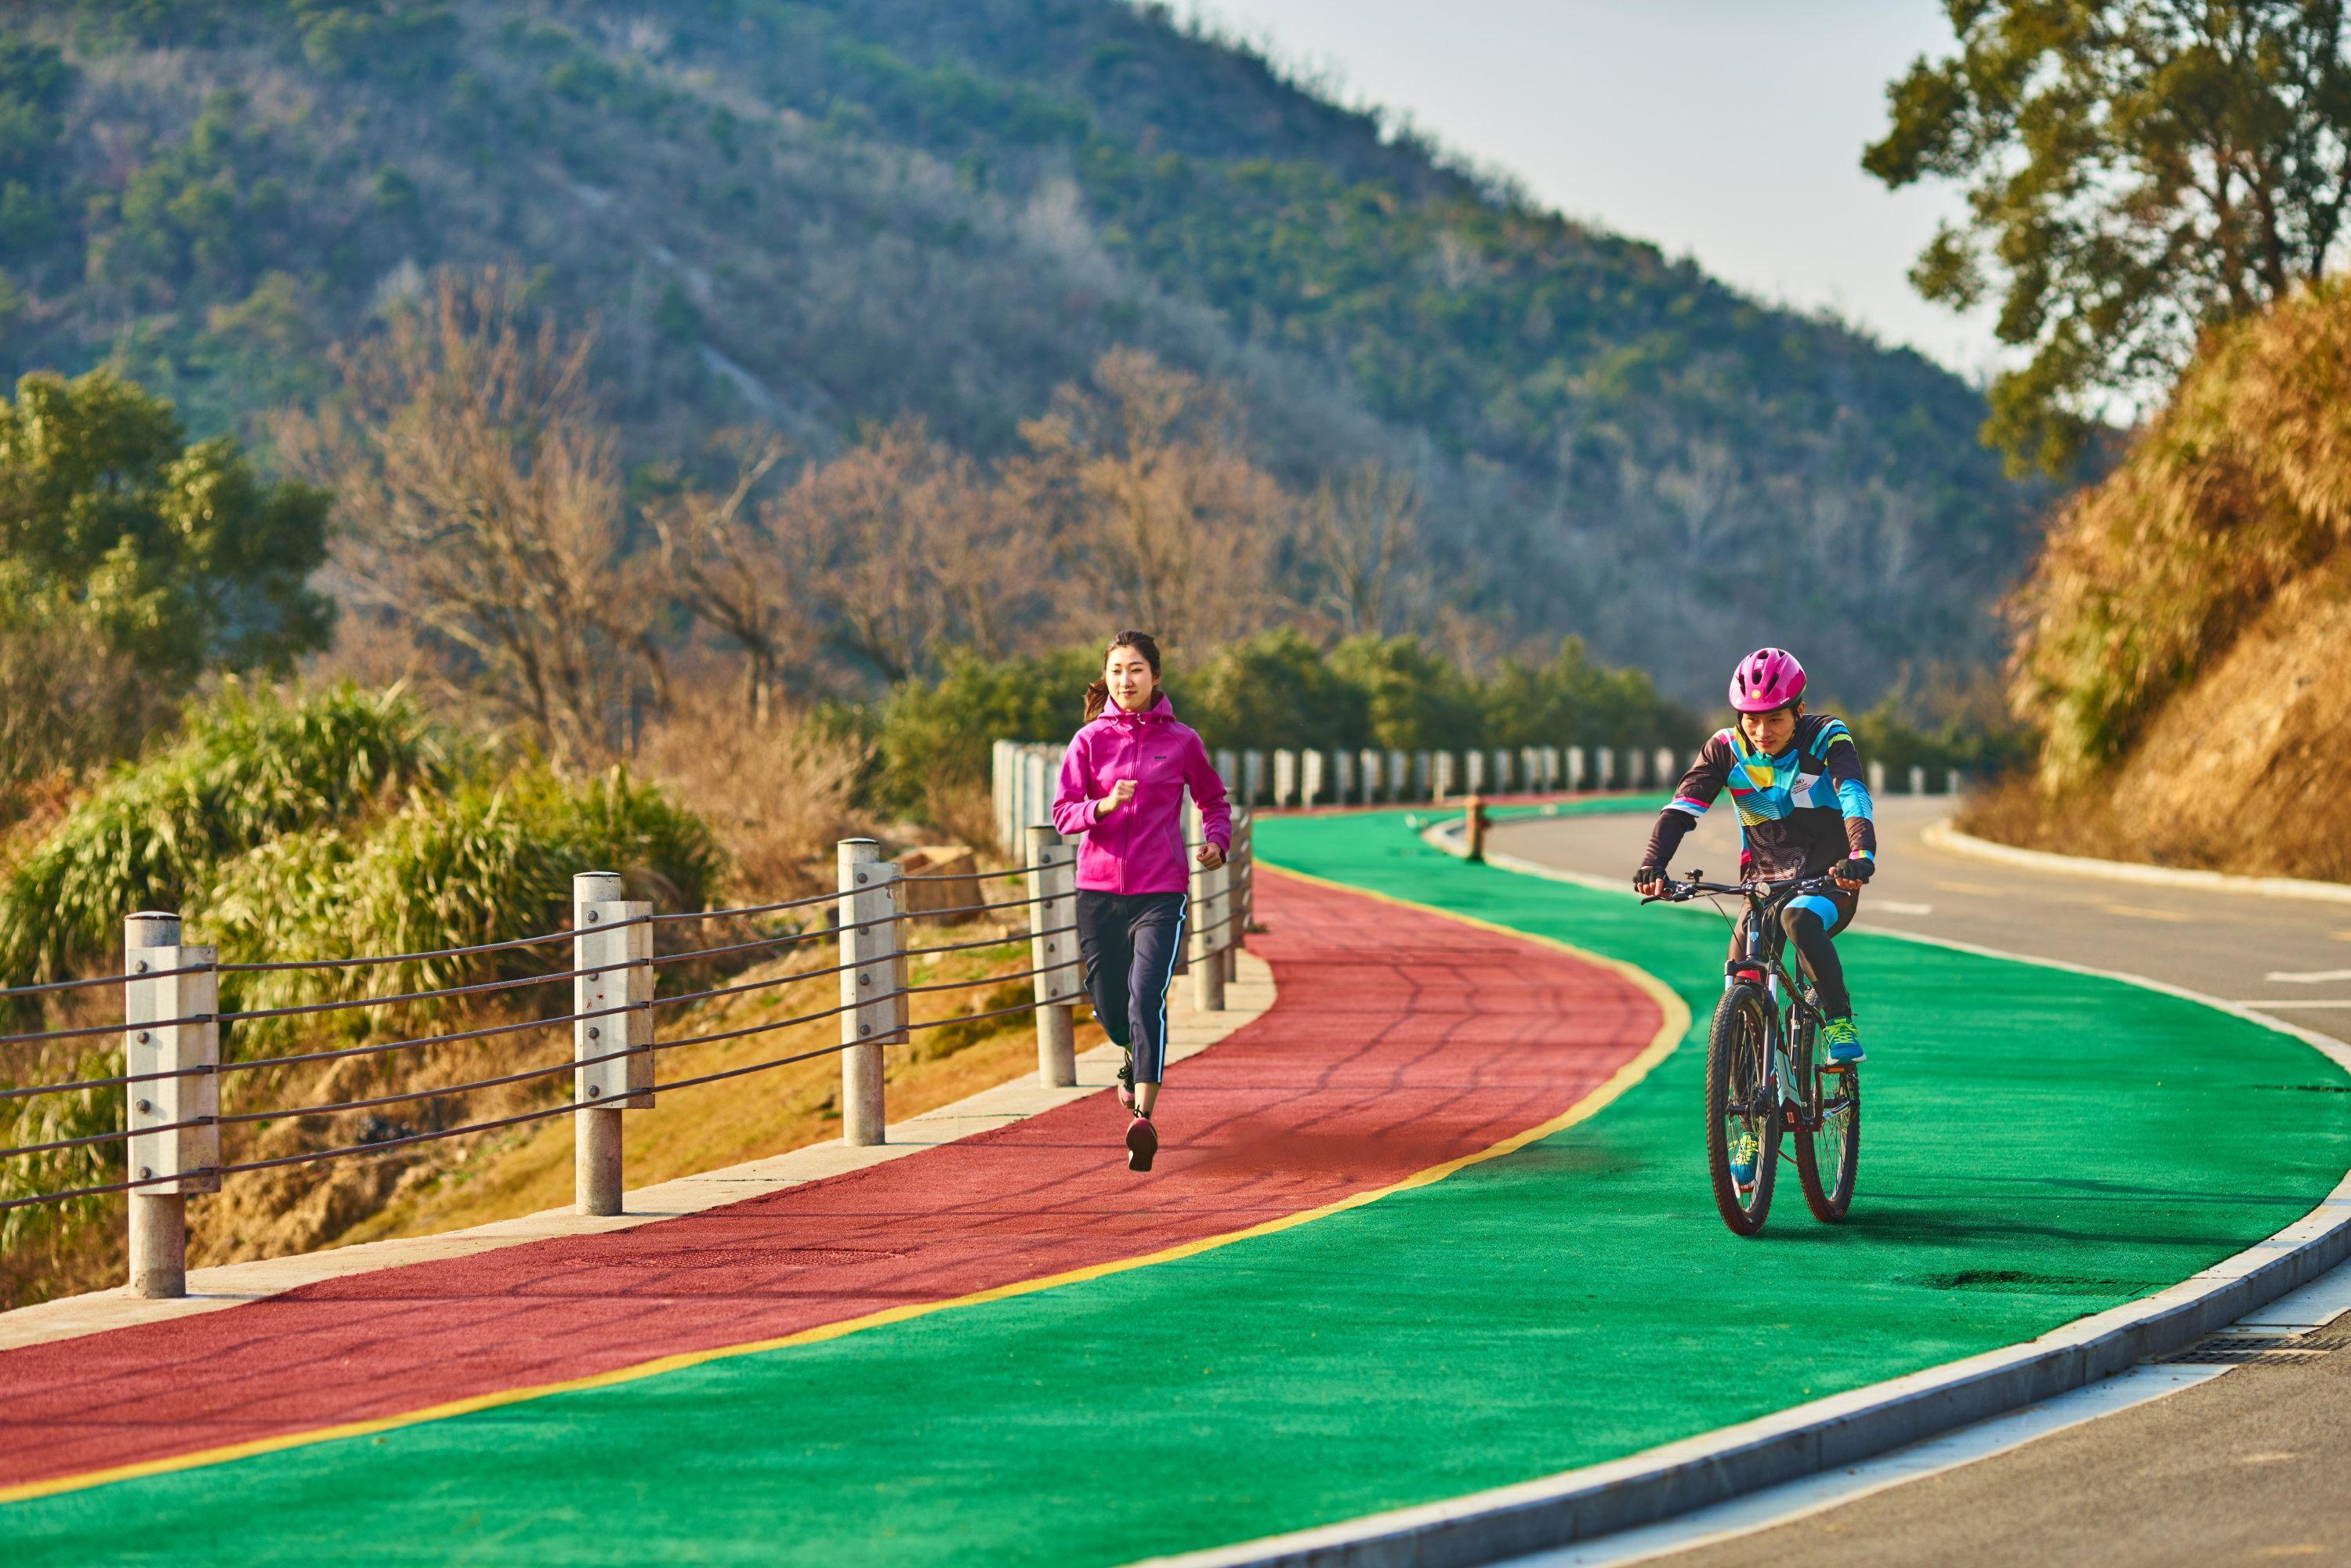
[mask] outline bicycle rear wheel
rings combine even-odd
[[[1816,1061],[1815,1026],[1808,1017],[1799,1023],[1792,1066],[1803,1088],[1806,1125],[1799,1134],[1795,1154],[1800,1180],[1810,1212],[1822,1223],[1837,1224],[1847,1215],[1854,1192],[1859,1154],[1861,1113],[1858,1066],[1826,1067]]]
[[[1750,1238],[1761,1230],[1770,1209],[1778,1161],[1781,1120],[1770,1089],[1771,1032],[1767,1003],[1759,988],[1740,982],[1726,991],[1717,1009],[1709,1035],[1706,1093],[1707,1148],[1713,1193],[1722,1219],[1737,1234]],[[1731,1156],[1747,1139],[1751,1139],[1754,1161],[1750,1181],[1742,1187],[1731,1170]]]

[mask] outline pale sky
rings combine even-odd
[[[1905,274],[1940,218],[1965,211],[1955,188],[1917,186],[1894,193],[1859,169],[1860,152],[1886,126],[1885,89],[1919,54],[1948,55],[1953,38],[1938,0],[1207,0],[1187,9],[1272,49],[1278,58],[1335,77],[1343,100],[1400,112],[1443,146],[1511,173],[1545,205],[1698,260],[1711,274],[1771,302],[1828,309],[1890,341],[1906,343],[1972,377],[1999,364],[1988,309],[1964,319],[1917,298]]]

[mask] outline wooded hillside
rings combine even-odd
[[[1868,698],[1926,659],[1990,661],[1999,643],[1990,606],[2025,552],[2033,498],[1975,444],[1981,398],[1938,367],[1826,322],[1762,307],[1648,246],[1572,224],[1288,81],[1259,57],[1110,0],[684,0],[409,3],[405,0],[48,0],[10,7],[0,37],[0,377],[108,364],[176,402],[192,432],[265,437],[262,412],[339,395],[329,357],[445,267],[518,266],[562,319],[598,326],[593,380],[640,491],[712,468],[711,438],[738,425],[771,425],[795,444],[780,473],[841,452],[862,426],[917,414],[946,446],[986,463],[1020,451],[1022,430],[1116,349],[1135,349],[1232,392],[1253,460],[1299,495],[1374,460],[1419,486],[1412,593],[1391,594],[1369,631],[1437,631],[1475,654],[1581,633],[1598,656],[1652,668],[1670,692],[1710,698],[1725,656],[1759,640],[1797,641],[1850,698]],[[1326,612],[1328,564],[1285,539],[1266,562],[1290,602]],[[882,674],[835,650],[851,679]]]

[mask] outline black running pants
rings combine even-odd
[[[1080,889],[1076,895],[1076,932],[1095,1016],[1114,1042],[1133,1051],[1135,1082],[1156,1083],[1163,1080],[1166,1035],[1166,994],[1185,936],[1187,898],[1184,893],[1124,894]]]

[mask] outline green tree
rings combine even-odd
[[[184,685],[206,668],[281,667],[328,640],[333,607],[307,583],[323,559],[329,497],[304,485],[263,483],[230,437],[188,444],[171,406],[101,370],[71,381],[43,371],[21,379],[14,402],[0,401],[0,595],[16,618],[71,618],[93,628],[111,650],[129,656],[159,683]]]
[[[1208,747],[1321,747],[1362,745],[1369,724],[1364,693],[1328,667],[1319,648],[1296,631],[1284,626],[1229,644],[1193,673],[1171,672],[1171,696],[1179,716],[1198,731]]]
[[[2031,361],[1996,379],[1984,434],[2019,470],[2032,461],[2056,472],[2082,449],[2103,396],[2168,385],[2208,326],[2252,313],[2322,273],[2337,254],[2351,183],[2351,50],[2343,0],[1944,0],[1960,50],[1940,62],[1921,58],[1888,90],[1892,127],[1863,157],[1864,168],[1895,188],[1930,175],[1965,182],[1971,217],[1963,226],[1946,225],[1928,246],[1910,276],[1924,297],[1964,309],[2000,287],[1999,338],[2032,351]]]
[[[1362,695],[1369,727],[1361,738],[1384,748],[1419,749],[1458,748],[1483,744],[1484,729],[1478,693],[1455,664],[1413,637],[1357,636],[1341,643],[1329,656],[1329,669]]]
[[[56,146],[63,128],[61,110],[76,75],[56,49],[0,33],[0,259],[34,253],[50,238],[58,223],[57,197],[62,162]]]

